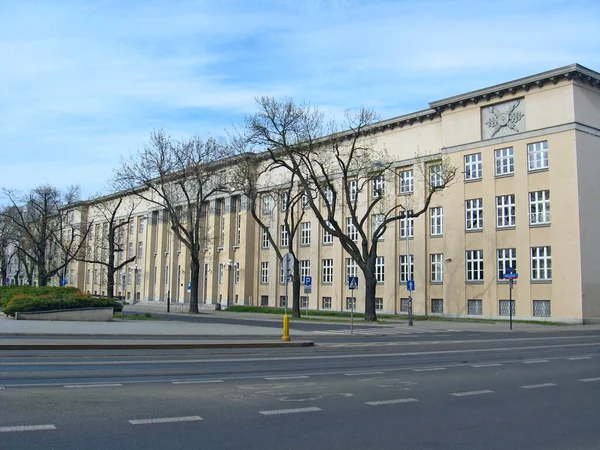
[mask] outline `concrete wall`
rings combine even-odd
[[[113,307],[103,307],[101,308],[88,308],[65,310],[61,310],[38,312],[17,312],[15,316],[15,320],[33,320],[56,321],[79,321],[102,322],[113,321]]]

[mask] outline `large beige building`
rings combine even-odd
[[[502,278],[508,266],[520,274],[512,293],[515,318],[575,322],[600,320],[600,234],[595,229],[600,218],[598,203],[600,164],[600,74],[578,65],[572,65],[430,103],[431,108],[377,123],[373,128],[379,145],[383,145],[394,159],[397,176],[385,188],[386,195],[404,198],[419,189],[416,150],[445,155],[458,170],[456,182],[434,197],[428,212],[410,222],[397,222],[387,229],[379,253],[376,309],[383,313],[403,314],[407,311],[407,261],[414,276],[413,306],[415,314],[434,314],[455,317],[499,318],[509,315],[509,283]],[[286,287],[281,282],[281,266],[273,249],[266,244],[261,231],[246,210],[244,196],[236,195],[213,199],[206,220],[215,237],[205,251],[200,283],[201,303],[281,306]],[[138,257],[118,278],[116,294],[140,301],[165,304],[168,297],[174,303],[188,302],[189,260],[185,248],[175,239],[163,217],[164,212],[143,203],[137,206],[125,236],[128,254]],[[307,211],[296,244],[303,275],[313,276],[312,293],[301,300],[311,309],[347,310],[350,306],[347,276],[357,270],[337,241],[324,234],[315,217]],[[69,267],[69,282],[92,294],[105,295],[105,276],[101,267],[79,262]],[[94,240],[104,231],[97,204],[83,205],[78,213],[95,223]],[[286,238],[280,235],[281,213],[275,204],[271,229],[277,242]],[[356,291],[356,310],[365,309],[362,289]]]

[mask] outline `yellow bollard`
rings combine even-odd
[[[283,317],[283,332],[282,341],[290,341],[289,328],[289,317],[286,313]]]

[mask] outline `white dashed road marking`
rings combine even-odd
[[[359,376],[376,375],[380,375],[384,374],[384,372],[378,371],[374,371],[372,372],[364,372],[346,373],[343,375],[348,376]]]
[[[527,389],[543,388],[544,387],[556,386],[556,384],[554,383],[542,383],[544,384],[528,385],[520,386],[520,388]]]
[[[600,381],[600,377],[594,377],[596,378],[591,378],[579,379],[580,382],[591,382]]]
[[[584,360],[591,359],[591,357],[589,356],[581,356],[579,357],[569,357],[566,359],[572,361],[579,360]]]
[[[450,395],[458,397],[469,396],[492,393],[495,391],[489,390],[481,390],[477,391],[473,391],[454,393],[450,394]]]
[[[502,364],[498,363],[491,363],[489,364],[476,364],[471,366],[471,367],[478,368],[493,367],[502,366]]]
[[[186,416],[184,417],[175,417],[159,418],[149,419],[129,420],[129,423],[133,425],[149,424],[162,423],[186,422],[195,421],[199,421],[204,420],[198,416]]]
[[[375,406],[393,404],[394,404],[416,402],[419,400],[412,398],[404,398],[400,399],[395,399],[378,401],[364,402],[368,405]]]
[[[523,361],[524,364],[533,364],[542,363],[546,363],[551,362],[548,360],[531,360],[527,361]]]
[[[322,411],[322,409],[317,407],[308,407],[304,408],[299,408],[289,409],[275,410],[259,411],[260,414],[267,415],[275,415],[290,414],[307,412],[311,412]]]
[[[444,367],[436,367],[434,368],[425,368],[413,369],[413,371],[417,372],[436,371],[446,370],[446,368]]]
[[[224,380],[219,380],[215,379],[217,380],[190,380],[172,381],[172,384],[176,385],[185,384],[197,384],[218,383],[222,383],[223,381]]]
[[[311,377],[304,375],[299,375],[297,376],[278,376],[266,377],[263,379],[268,380],[287,380],[302,379],[306,379]]]
[[[50,430],[54,430],[57,428],[51,424],[46,425],[38,425],[20,426],[16,426],[0,427],[0,432],[14,432],[31,431]]]
[[[122,384],[114,383],[112,384],[91,384],[71,385],[64,385],[65,388],[88,388],[107,387],[119,387],[123,386]]]

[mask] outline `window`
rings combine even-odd
[[[508,227],[512,227],[516,225],[515,208],[515,198],[514,194],[510,195],[497,196],[496,199],[497,225],[498,228]]]
[[[482,199],[473,199],[465,201],[466,225],[466,230],[481,230],[483,227],[483,214]]]
[[[328,232],[326,228],[323,228],[323,232],[322,243],[325,244],[332,244],[333,242],[333,236],[332,234]],[[328,220],[326,225],[330,227],[330,224]]]
[[[288,247],[289,245],[289,236],[288,229],[286,225],[281,225],[280,228],[280,247]]]
[[[234,262],[234,282],[235,284],[239,284],[240,280],[240,263],[238,262]]]
[[[322,297],[322,309],[331,309],[332,305],[332,301],[331,297]]]
[[[322,283],[327,284],[331,284],[333,281],[333,259],[323,259],[322,262]]]
[[[414,175],[413,170],[406,170],[400,172],[399,176],[400,186],[400,193],[405,194],[412,193],[414,188]]]
[[[300,297],[301,303],[300,307],[303,308],[308,308],[308,296],[302,296]]]
[[[262,232],[262,247],[263,249],[267,249],[270,247],[269,234],[268,230],[263,229]]]
[[[548,247],[531,247],[531,280],[552,280],[552,270],[551,251],[551,247],[547,246]]]
[[[223,263],[219,263],[218,274],[218,283],[221,284],[222,284],[224,276],[224,265]]]
[[[472,299],[468,300],[468,309],[467,313],[470,315],[482,315],[482,300],[470,300]]]
[[[269,280],[269,262],[261,262],[261,283],[264,284],[268,284]]]
[[[507,175],[514,173],[514,152],[512,146],[507,148],[499,149],[495,150],[495,172],[496,176]]]
[[[406,283],[407,281],[412,279],[412,275],[414,272],[414,255],[409,255],[408,262],[409,260],[409,265],[407,265],[407,259],[406,255],[399,255],[400,269],[400,283]]]
[[[279,305],[280,307],[284,307],[287,306],[287,301],[286,296],[280,296],[280,300]]]
[[[304,190],[302,196],[302,205],[303,209],[308,209],[310,206],[310,202],[309,197],[310,193],[306,190]]]
[[[430,167],[430,186],[431,188],[435,188],[442,187],[443,183],[442,174],[442,166],[440,165],[435,165]]]
[[[241,232],[242,222],[241,203],[241,199],[239,196],[236,201],[237,205],[237,209],[236,230],[236,239],[235,243],[239,246],[241,242]]]
[[[382,214],[375,214],[371,216],[373,238],[375,238],[375,233],[378,228],[384,221],[384,215]],[[384,229],[383,229],[379,231],[379,235],[378,240],[383,240],[383,237]]]
[[[223,247],[224,246],[225,234],[225,200],[219,200],[218,202],[219,208],[219,212],[221,217],[220,222],[220,234],[219,247]]]
[[[435,207],[430,209],[430,234],[433,236],[439,236],[443,234],[443,207]]]
[[[502,316],[508,316],[512,313],[513,317],[515,314],[515,302],[514,300],[510,301],[511,300],[499,300],[499,315]],[[509,311],[509,304],[511,307],[511,311]]]
[[[311,275],[311,264],[310,260],[301,260],[300,263],[300,269],[301,283],[304,283],[305,277]]]
[[[281,203],[280,205],[281,211],[287,211],[289,204],[289,194],[286,192],[285,192],[281,194]]]
[[[139,286],[141,284],[142,272],[142,270],[141,269],[136,272],[136,282]],[[105,276],[106,274],[106,269],[105,271]]]
[[[436,283],[443,282],[443,254],[430,254],[430,281]]]
[[[443,299],[432,299],[431,302],[431,312],[434,313],[443,313]]]
[[[466,281],[483,281],[484,277],[483,250],[471,250],[466,252]]]
[[[530,225],[549,224],[550,222],[550,197],[549,190],[543,190],[545,191],[530,192]]]
[[[301,245],[310,245],[311,237],[311,223],[309,222],[303,222],[301,225]]]
[[[533,317],[551,317],[551,305],[549,300],[533,300]]]
[[[516,270],[516,248],[506,248],[504,249],[498,249],[497,252],[498,259],[497,272],[497,280],[504,280],[504,275],[506,272],[506,266]]]
[[[280,284],[286,284],[287,281],[285,271],[282,263],[280,266]]]
[[[357,199],[357,195],[358,191],[357,190],[357,182],[356,180],[352,180],[347,183],[347,188],[349,196],[351,202],[355,202]]]
[[[383,175],[382,175],[375,177],[373,180],[373,191],[372,196],[373,198],[377,198],[381,197],[384,193],[385,187],[385,180]]]
[[[143,256],[143,242],[139,241],[138,244],[137,255],[136,255],[138,259],[141,259]]]
[[[478,179],[482,179],[482,160],[481,153],[475,153],[477,154],[465,155],[465,171],[464,173],[466,181]]]
[[[378,283],[382,283],[384,282],[385,270],[384,257],[379,255],[376,259],[375,272],[376,282]]]
[[[412,210],[406,210],[404,216],[404,217],[400,219],[400,238],[403,239],[410,238],[414,236],[414,218],[410,216],[412,215]]]
[[[329,205],[333,205],[334,193],[333,189],[330,186],[326,186],[323,190],[326,203],[324,204]]]
[[[356,277],[358,274],[358,267],[357,263],[354,259],[350,258],[346,258],[345,260],[346,274],[345,282],[347,285],[349,277]]]
[[[383,298],[377,298],[376,296],[375,301],[375,310],[378,311],[382,311],[383,309]]]
[[[134,256],[134,244],[133,242],[129,242],[128,247],[128,258],[130,258]]]
[[[356,298],[348,297],[346,297],[346,309],[349,310],[355,310],[356,308]]]
[[[91,271],[89,268],[87,271],[86,279],[86,283],[88,283],[89,284],[91,280]]]
[[[358,233],[357,229],[352,221],[352,217],[348,217],[347,219],[346,217],[346,234],[351,240],[355,242],[358,241]]]
[[[129,230],[130,234],[134,234],[135,230],[135,223],[134,219],[131,219],[129,223]],[[100,235],[99,230],[99,225],[97,225],[96,228],[96,233],[97,239]]]
[[[165,286],[168,286],[169,284],[169,267],[167,264],[165,267]],[[221,276],[222,278],[222,275]]]
[[[269,302],[268,300],[268,296],[266,295],[261,295],[261,306],[268,306]]]
[[[263,198],[263,213],[266,214],[272,214],[274,206],[274,200],[272,196],[270,195],[265,195]]]
[[[544,169],[548,168],[548,148],[547,141],[532,143],[527,145],[528,155],[528,168],[530,171]]]
[[[407,298],[401,298],[400,301],[400,312],[403,313],[408,313],[409,311],[409,299]]]

